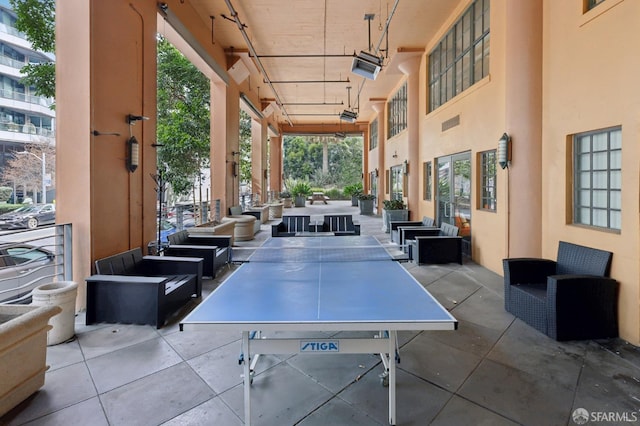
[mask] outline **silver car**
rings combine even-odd
[[[0,302],[4,303],[11,302],[20,302],[21,299],[28,298],[32,290],[38,286],[46,283],[54,281],[55,271],[55,254],[45,249],[36,247],[28,244],[17,243],[0,246]]]

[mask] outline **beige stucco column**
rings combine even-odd
[[[407,203],[411,218],[417,217],[420,197],[419,184],[419,142],[419,102],[420,96],[419,73],[422,54],[416,54],[398,65],[398,69],[407,76],[407,121],[408,143],[408,184]]]
[[[267,123],[265,119],[261,120],[252,119],[251,126],[252,133],[251,142],[251,157],[252,193],[254,197],[259,193],[259,200],[264,203],[267,199],[267,195],[266,176],[265,172],[267,169]]]
[[[156,56],[157,4],[141,0],[126,2],[109,2],[78,0],[59,0],[56,5],[56,72],[57,130],[56,182],[57,222],[73,224],[73,279],[79,283],[78,308],[85,307],[85,278],[91,274],[93,260],[140,246],[145,253],[147,243],[155,239],[156,219],[156,199],[155,184],[150,175],[156,172],[155,133],[156,101]],[[133,170],[127,168],[128,149],[127,140],[133,136],[138,141],[138,166]],[[135,121],[131,126],[126,118],[130,115],[149,117],[147,121]]]
[[[504,177],[508,179],[507,189],[508,195],[507,257],[539,257],[541,253],[542,213],[541,208],[542,103],[542,0],[506,1],[505,58],[513,58],[505,63],[505,130],[512,138],[512,161],[507,173],[499,173],[499,179]],[[559,208],[559,214],[563,215],[563,208]]]
[[[270,145],[269,155],[270,159],[269,161],[270,165],[270,179],[271,189],[278,192],[282,191],[282,163],[283,165],[282,156],[282,136],[271,136],[269,141]]]
[[[387,183],[384,178],[386,169],[385,158],[385,140],[386,130],[385,111],[386,99],[379,99],[372,103],[372,107],[377,114],[378,132],[377,148],[378,152],[378,185],[376,197],[378,206],[377,207],[379,213],[382,207],[382,203],[384,199],[385,189]]]
[[[222,83],[211,83],[211,142],[210,147],[211,169],[211,186],[212,200],[221,199],[221,218],[228,213],[228,207],[239,204],[239,176],[234,176],[234,164],[239,164],[239,115],[239,91],[235,88]]]

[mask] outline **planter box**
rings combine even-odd
[[[389,233],[390,231],[390,226],[389,222],[394,221],[408,221],[408,215],[409,211],[407,209],[389,210],[383,209],[383,228],[384,232]]]
[[[306,203],[306,197],[304,196],[296,196],[294,199],[294,206],[297,207],[305,207]]]
[[[47,332],[51,327],[48,323],[49,319],[60,312],[61,308],[57,306],[7,305],[0,305],[0,381],[2,385],[0,389],[0,417],[1,417],[44,385],[46,365]]]
[[[360,212],[361,215],[373,215],[374,200],[358,200],[359,204]]]

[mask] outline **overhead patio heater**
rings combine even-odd
[[[356,74],[368,79],[375,80],[382,67],[382,63],[383,59],[365,51],[361,51],[359,55],[354,56],[351,71]]]

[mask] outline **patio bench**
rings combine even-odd
[[[360,235],[360,225],[353,222],[352,215],[324,215],[323,222],[315,224],[315,229],[309,229],[313,232],[333,232],[335,236],[350,235]]]
[[[437,235],[423,236],[415,236],[408,248],[409,252],[409,256],[416,264],[439,264],[455,262],[462,265],[462,237],[458,235],[458,228],[448,223],[442,223],[440,227]]]
[[[546,259],[528,258],[503,259],[504,279],[505,309],[535,329],[558,341],[609,338],[618,336],[617,315],[618,282],[609,277],[612,256],[611,252],[560,241],[556,261]]]
[[[164,249],[164,253],[169,256],[186,257],[198,257],[203,259],[203,276],[215,278],[217,270],[230,262],[232,253],[232,237],[223,235],[190,234],[185,230],[174,233],[168,236],[169,245]]]
[[[280,223],[272,225],[272,237],[282,237],[295,236],[297,233],[310,231],[310,215],[284,215]]]
[[[202,258],[162,256],[142,256],[141,248],[136,248],[94,262],[97,274],[87,277],[87,302],[86,325],[103,322],[110,323],[126,323],[155,325],[158,329],[162,327],[169,316],[178,310],[193,298],[201,297],[202,281]]]
[[[397,244],[400,244],[400,235],[397,227],[406,226],[411,226],[416,227],[420,226],[425,227],[434,227],[435,222],[434,219],[426,216],[425,215],[421,221],[403,221],[405,220],[397,221],[390,221],[389,224],[391,239],[391,241]]]

